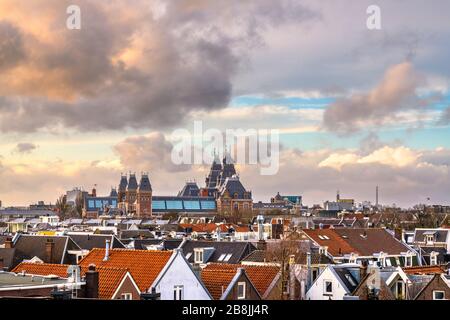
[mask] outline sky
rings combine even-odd
[[[302,195],[305,203],[311,205],[334,199],[337,190],[346,198],[374,201],[376,185],[380,187],[381,204],[409,207],[419,203],[450,204],[450,63],[450,27],[448,21],[450,3],[446,0],[425,1],[419,0],[287,0],[229,1],[187,0],[168,1],[160,0],[106,1],[86,0],[0,0],[0,199],[4,206],[27,205],[41,200],[54,203],[60,194],[76,186],[89,190],[97,185],[98,193],[105,194],[118,184],[122,172],[149,172],[154,195],[175,195],[189,179],[203,187],[208,165],[174,165],[170,157],[173,146],[172,131],[182,128],[192,130],[194,121],[202,120],[205,128],[278,129],[281,135],[280,169],[275,176],[263,176],[256,165],[238,165],[237,169],[244,186],[252,191],[255,201],[268,201],[275,193]],[[381,30],[369,30],[366,25],[368,6],[375,3],[381,8]],[[66,8],[74,3],[81,8],[81,30],[68,30]]]

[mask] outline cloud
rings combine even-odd
[[[144,136],[135,136],[127,138],[121,142],[114,146],[114,151],[119,155],[121,165],[131,171],[139,170],[144,171],[154,171],[163,170],[169,172],[174,172],[187,171],[191,169],[191,165],[175,165],[171,159],[171,154],[173,147],[172,143],[166,139],[162,133],[158,132],[154,132]]]
[[[347,98],[339,99],[328,107],[324,114],[323,123],[324,127],[329,130],[344,133],[353,132],[368,126],[378,126],[389,120],[395,119],[398,112],[413,109],[422,109],[428,105],[429,101],[418,96],[416,92],[419,86],[424,83],[424,78],[414,70],[413,65],[409,62],[406,62],[390,67],[386,72],[381,82],[374,88],[367,93],[358,94],[354,94]]]
[[[450,106],[443,111],[439,120],[439,124],[443,125],[447,125],[450,124]]]
[[[278,191],[283,194],[294,194],[303,195],[304,203],[311,205],[316,203],[321,204],[325,201],[334,199],[336,190],[340,190],[345,197],[354,198],[358,201],[375,201],[375,187],[379,184],[381,203],[387,205],[396,204],[404,207],[408,207],[424,201],[430,196],[434,204],[449,204],[448,196],[446,190],[450,189],[450,170],[449,166],[440,162],[432,163],[425,160],[436,151],[409,150],[401,148],[394,150],[382,148],[367,158],[355,151],[342,151],[342,155],[347,159],[347,163],[339,168],[331,166],[319,165],[328,159],[340,159],[332,156],[337,151],[327,150],[302,152],[294,149],[286,149],[281,152],[281,163],[279,173],[274,176],[260,176],[256,167],[251,166],[241,167],[239,173],[242,181],[247,188],[251,189],[256,200],[268,201]],[[408,157],[408,161],[397,163],[396,158],[404,155]],[[393,157],[388,156],[388,152],[397,152]],[[442,149],[441,154],[448,153],[449,149]]]
[[[0,130],[4,132],[30,132],[49,127],[73,128],[84,131],[115,130],[126,128],[163,128],[176,125],[193,110],[212,110],[226,107],[232,94],[232,78],[246,62],[247,53],[263,43],[263,33],[272,27],[293,21],[300,22],[315,18],[315,14],[297,1],[285,0],[275,2],[268,0],[253,2],[229,1],[225,4],[215,1],[155,1],[139,0],[128,3],[85,0],[78,1],[82,14],[82,30],[65,29],[65,9],[72,2],[56,0],[47,1],[39,0],[29,6],[27,1],[16,1],[0,0],[0,11],[7,24],[0,26],[0,35],[8,35],[7,45],[18,49],[6,50],[0,57],[0,66],[8,67],[0,81]],[[27,51],[27,55],[15,54]]]
[[[38,148],[38,146],[32,143],[18,143],[16,146],[16,147],[13,152],[15,153],[24,154],[28,154],[32,152]]]

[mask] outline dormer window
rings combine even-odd
[[[437,265],[438,263],[437,264],[438,253],[433,251],[433,252],[430,253],[430,265]]]
[[[413,265],[413,255],[409,252],[408,252],[405,257],[405,267],[412,267]]]
[[[327,255],[327,251],[328,247],[326,246],[321,246],[319,249],[319,254],[323,255]]]
[[[203,248],[198,248],[194,249],[194,262],[198,264],[203,263],[204,261],[204,253]]]

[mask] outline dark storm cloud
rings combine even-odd
[[[7,22],[0,21],[0,71],[13,67],[19,63],[25,56],[24,48],[22,42],[23,40],[20,31],[13,25]]]
[[[23,55],[10,53],[0,44],[0,65],[22,67],[22,74],[11,73],[4,76],[0,93],[0,131],[32,132],[42,128],[59,126],[91,131],[107,129],[115,130],[127,127],[138,128],[163,128],[176,125],[192,110],[221,108],[227,106],[232,93],[232,78],[245,61],[246,53],[262,42],[261,33],[268,28],[291,21],[302,21],[316,16],[297,1],[226,1],[184,1],[168,2],[164,14],[156,17],[150,6],[155,2],[139,0],[129,3],[112,2],[108,4],[90,0],[78,1],[82,15],[82,30],[66,30],[65,25],[65,10],[69,1],[49,1],[38,1],[41,6],[35,8],[45,17],[41,23],[52,30],[46,37],[26,31],[26,22],[9,17],[15,24],[8,33],[17,48],[24,42],[26,51],[32,53],[24,59]],[[25,9],[23,1],[17,1],[18,12]],[[15,77],[15,82],[7,81]]]
[[[32,152],[37,149],[37,145],[36,145],[32,143],[18,143],[16,146],[16,147],[13,152],[21,154],[28,154]]]

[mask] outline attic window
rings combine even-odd
[[[322,240],[330,240],[330,238],[328,236],[324,235],[319,235],[318,237]]]

